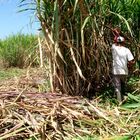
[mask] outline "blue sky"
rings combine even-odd
[[[33,16],[34,15],[29,12],[24,12],[18,13],[17,11],[19,10],[18,5],[20,0],[0,0],[0,39],[3,39],[9,36],[10,35],[15,34],[20,32],[21,33],[29,34],[33,33],[33,34],[37,33],[37,29],[39,28],[39,23],[36,22]]]

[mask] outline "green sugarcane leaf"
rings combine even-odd
[[[84,22],[81,28],[81,38],[82,46],[83,58],[85,62],[85,52],[84,39],[84,29],[90,18],[90,16],[88,16],[84,21]]]
[[[136,135],[135,139],[138,140],[140,140],[140,136],[138,135]]]
[[[116,136],[112,137],[107,139],[108,140],[130,140],[131,138],[131,136]]]
[[[123,108],[132,109],[139,108],[140,107],[140,103],[136,103],[128,104],[128,103],[121,106]]]
[[[78,0],[75,1],[74,9],[73,16],[74,14],[75,13],[78,2]]]
[[[110,13],[111,13],[118,16],[120,19],[124,21],[127,27],[129,32],[130,32],[131,36],[133,36],[132,33],[131,29],[127,20],[121,15],[117,13],[110,11]]]
[[[139,103],[140,103],[140,98],[137,96],[135,96],[129,93],[128,96],[129,98]]]

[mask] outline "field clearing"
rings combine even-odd
[[[57,139],[59,140],[63,139],[68,140],[105,140],[127,140],[134,139],[139,140],[140,128],[140,113],[139,109],[140,105],[131,108],[131,104],[124,106],[119,106],[111,101],[111,100],[106,98],[104,103],[101,96],[95,99],[89,101],[88,99],[81,97],[64,95],[60,93],[52,93],[48,91],[44,87],[44,83],[48,89],[49,86],[45,83],[46,74],[45,70],[41,69],[28,69],[24,70],[20,69],[12,69],[2,70],[0,72],[1,77],[0,88],[0,110],[1,114],[0,119],[0,140],[6,139],[7,140],[25,139],[32,140],[37,139],[44,140],[48,139],[53,140]],[[135,102],[135,96],[134,98],[130,96]],[[139,99],[137,98],[139,104]]]

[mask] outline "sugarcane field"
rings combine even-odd
[[[48,0],[15,0],[15,2],[8,0],[6,1],[0,0],[0,15],[1,19],[0,28],[0,109],[0,140],[140,140],[140,0]],[[22,32],[18,26],[18,22],[27,24],[26,19],[19,20],[22,15],[26,18],[30,16],[31,24],[38,24],[35,28],[35,33]],[[17,20],[10,12],[9,21],[4,19],[12,6],[16,7]],[[19,32],[13,32],[9,27],[13,25],[15,26],[14,30],[18,29]],[[1,34],[6,33],[6,27],[10,34],[3,38]],[[3,17],[2,9],[4,10],[7,5],[7,11]],[[10,18],[13,16],[16,19],[10,22]],[[32,30],[31,26],[27,27]]]

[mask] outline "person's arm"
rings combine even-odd
[[[128,69],[132,70],[133,68],[134,63],[135,65],[135,60],[133,55],[129,49],[128,48],[127,57],[128,61],[127,66],[128,64]]]
[[[134,59],[130,61],[129,60],[127,66],[130,73],[133,73],[134,72],[134,68],[135,60]]]
[[[115,28],[116,29],[112,29],[112,30],[114,37],[117,36],[117,38],[120,34],[120,30],[119,30]]]

